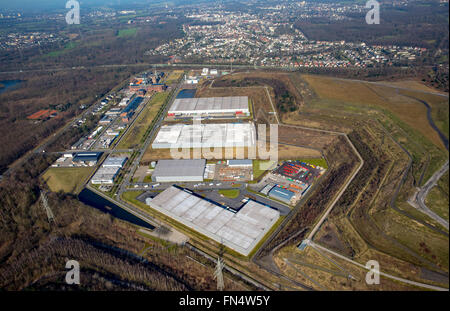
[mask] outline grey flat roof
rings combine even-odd
[[[237,212],[226,209],[211,202],[182,189],[172,186],[162,192],[152,199],[146,199],[146,203],[151,207],[209,237],[213,239],[217,242],[225,245],[246,256],[249,254],[279,218],[280,214],[277,210],[252,200],[250,200]]]
[[[206,159],[179,159],[177,160],[158,160],[157,164],[153,173],[152,176],[165,177],[188,176],[199,176],[203,177],[204,171],[206,164]]]
[[[204,111],[237,110],[248,110],[248,96],[232,96],[230,97],[219,97],[197,98],[177,98],[169,109],[169,113],[196,111]]]
[[[212,124],[209,123],[205,124],[184,124],[166,125],[162,126],[152,144],[152,148],[176,148],[180,147],[189,148],[218,147],[250,147],[256,145],[256,130],[253,123],[234,123]]]
[[[128,158],[126,157],[114,157],[110,156],[103,162],[102,166],[113,166],[122,167],[124,163],[125,163]]]
[[[227,160],[227,164],[229,165],[233,165],[237,166],[242,165],[252,165],[253,161],[250,159],[237,159],[233,160]]]

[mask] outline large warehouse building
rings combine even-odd
[[[152,149],[177,148],[197,148],[220,147],[252,147],[256,145],[256,131],[253,123],[227,123],[225,124],[211,124],[187,125],[183,124],[169,125],[162,126],[152,144]]]
[[[220,97],[198,98],[176,98],[168,112],[168,116],[177,118],[194,117],[225,117],[248,116],[250,115],[249,106],[249,100],[247,96],[234,96],[230,97]]]
[[[159,160],[152,175],[152,181],[159,182],[194,182],[203,181],[203,177],[206,164],[206,159],[181,159],[179,160]]]
[[[124,165],[128,158],[126,157],[115,157],[109,156],[104,162],[94,175],[91,180],[91,184],[107,184],[112,185],[115,179]]]
[[[220,243],[246,256],[250,253],[280,217],[279,212],[272,208],[252,200],[250,200],[237,212],[220,205],[216,203],[205,199],[183,188],[173,186],[168,188],[154,198],[146,198],[146,204],[160,212]]]

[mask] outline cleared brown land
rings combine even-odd
[[[283,144],[279,144],[278,149],[278,155],[279,159],[293,159],[302,157],[309,158],[321,157],[320,151],[314,149],[303,147],[294,146]],[[146,150],[140,164],[147,165],[152,161],[156,161],[159,159],[171,159],[172,157],[170,149],[154,149],[150,147]],[[238,148],[223,148],[222,153],[221,159],[230,159],[237,158],[237,154],[244,154],[244,156],[248,156],[248,152],[247,148]],[[194,159],[197,158],[206,158],[201,155],[202,150],[196,148],[194,149],[190,149],[190,158]],[[227,157],[228,153],[233,156]],[[269,150],[269,147],[266,149]]]
[[[327,258],[317,251],[310,247],[301,252],[292,247],[283,249],[275,258],[275,261],[282,271],[290,277],[305,283],[316,289],[337,290],[419,290],[419,289],[385,278],[381,279],[382,288],[366,284],[365,277],[367,270],[358,267],[339,258],[332,256]],[[341,270],[342,269],[358,279],[358,281],[348,279],[346,273]],[[311,279],[320,284],[323,288],[318,287]],[[331,262],[328,258],[332,258],[333,261],[339,265],[339,267]],[[414,273],[420,273],[416,267]],[[288,259],[288,265],[283,259]],[[306,274],[310,279],[306,278]]]
[[[426,107],[413,99],[403,96],[393,88],[356,81],[309,75],[303,75],[303,77],[313,89],[320,98],[325,99],[339,101],[351,104],[378,107],[385,109],[396,115],[399,119],[417,130],[431,141],[437,146],[444,148],[438,135],[429,124],[426,115]]]
[[[299,128],[291,126],[285,125],[280,125],[278,128],[278,138],[280,143],[290,144],[298,146],[302,146],[308,148],[312,148],[322,150],[328,145],[333,142],[337,135],[335,134],[312,130]]]

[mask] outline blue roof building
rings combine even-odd
[[[143,98],[138,96],[139,97],[135,97],[126,107],[122,112],[122,114],[125,113],[129,113],[127,112],[133,111],[138,107],[141,102],[142,102]]]
[[[280,187],[276,186],[271,189],[268,194],[270,198],[271,197],[277,199],[284,202],[288,204],[290,204],[291,199],[294,195],[294,192],[284,189]]]
[[[76,153],[73,159],[73,162],[92,162],[96,163],[99,159],[103,153],[101,152],[78,152],[80,153]]]

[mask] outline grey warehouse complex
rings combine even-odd
[[[180,98],[175,100],[168,112],[168,117],[199,117],[204,116],[223,117],[250,116],[249,107],[249,100],[247,96],[233,96],[231,97],[221,97],[199,98]]]
[[[147,197],[146,202],[147,205],[185,225],[234,250],[245,256],[249,255],[259,242],[276,222],[280,218],[280,213],[275,209],[252,200],[250,200],[237,212],[194,194],[190,191],[176,186],[171,186],[152,199]]]
[[[186,124],[166,125],[162,126],[152,144],[152,149],[177,148],[196,148],[219,147],[252,147],[256,145],[256,133],[255,124],[250,123],[235,123],[213,124]]]
[[[152,175],[152,181],[157,182],[168,182],[177,181],[192,182],[203,181],[203,177],[206,163],[206,159],[195,159],[191,160],[187,159],[181,159],[179,160],[159,160]]]

